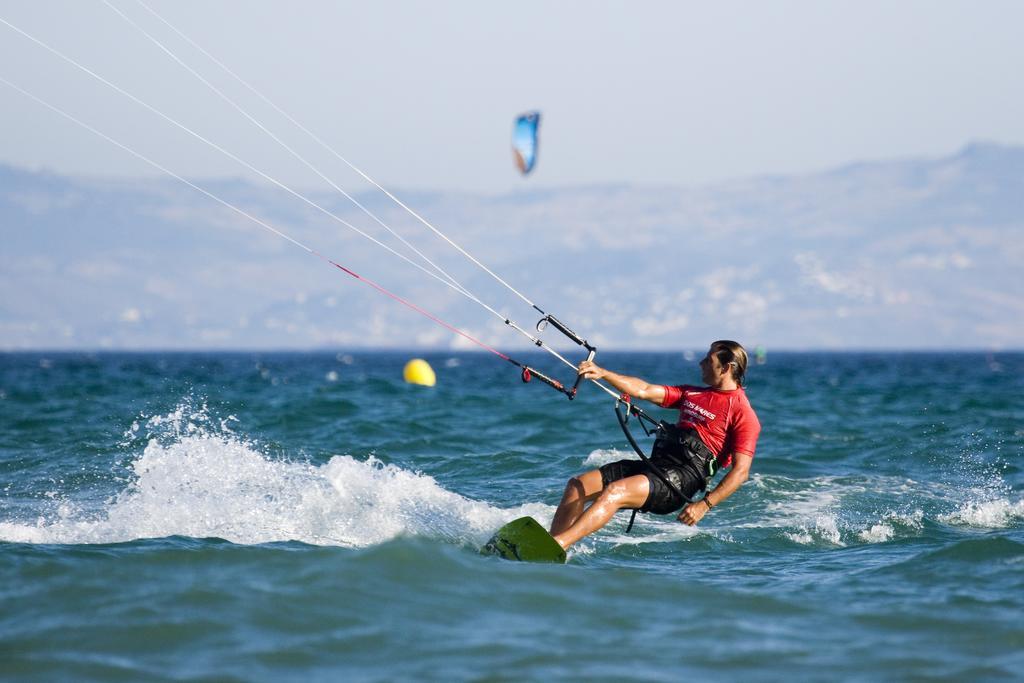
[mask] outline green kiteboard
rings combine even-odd
[[[566,552],[551,535],[537,521],[530,517],[521,517],[501,527],[483,547],[480,552],[485,555],[496,555],[505,559],[532,562],[566,563]]]

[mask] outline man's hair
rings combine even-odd
[[[732,378],[742,387],[748,362],[748,357],[746,352],[742,345],[737,342],[730,340],[719,340],[712,343],[710,349],[722,365],[731,367]]]

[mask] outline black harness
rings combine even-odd
[[[705,481],[703,488],[706,492],[707,484],[717,471],[717,457],[703,442],[694,430],[681,428],[662,420],[656,420],[631,403],[629,395],[623,394],[616,402],[615,410],[620,425],[631,446],[650,471],[656,476],[684,501],[691,503],[700,498],[688,496],[653,462],[651,458],[665,459],[678,465],[695,467],[697,471],[703,474]],[[647,436],[655,435],[655,439],[650,459],[643,451],[630,430],[628,424],[630,417],[636,417]],[[626,532],[631,531],[638,510],[634,508]]]

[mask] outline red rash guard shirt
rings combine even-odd
[[[665,386],[665,398],[661,405],[665,408],[679,408],[680,414],[677,425],[684,428],[692,428],[712,452],[716,453],[720,467],[730,467],[733,453],[740,452],[753,456],[760,430],[760,423],[742,388],[729,391],[721,391],[706,387],[681,385],[677,386]]]

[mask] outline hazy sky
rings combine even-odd
[[[704,3],[676,2],[230,2],[146,0],[147,4],[370,174],[392,187],[494,191],[600,182],[701,183],[750,174],[805,172],[861,159],[948,155],[972,139],[1024,144],[1024,94],[1018,74],[1024,61],[1024,2],[786,2]],[[317,187],[318,180],[101,1],[0,0],[0,16],[278,178],[303,187]],[[0,23],[0,75],[186,176],[253,175]],[[73,173],[131,175],[156,172],[0,83],[1,162]],[[285,124],[133,0],[110,0],[333,177],[339,165]],[[540,157],[535,175],[524,181],[514,168],[509,147],[514,115],[529,109],[543,110]]]

